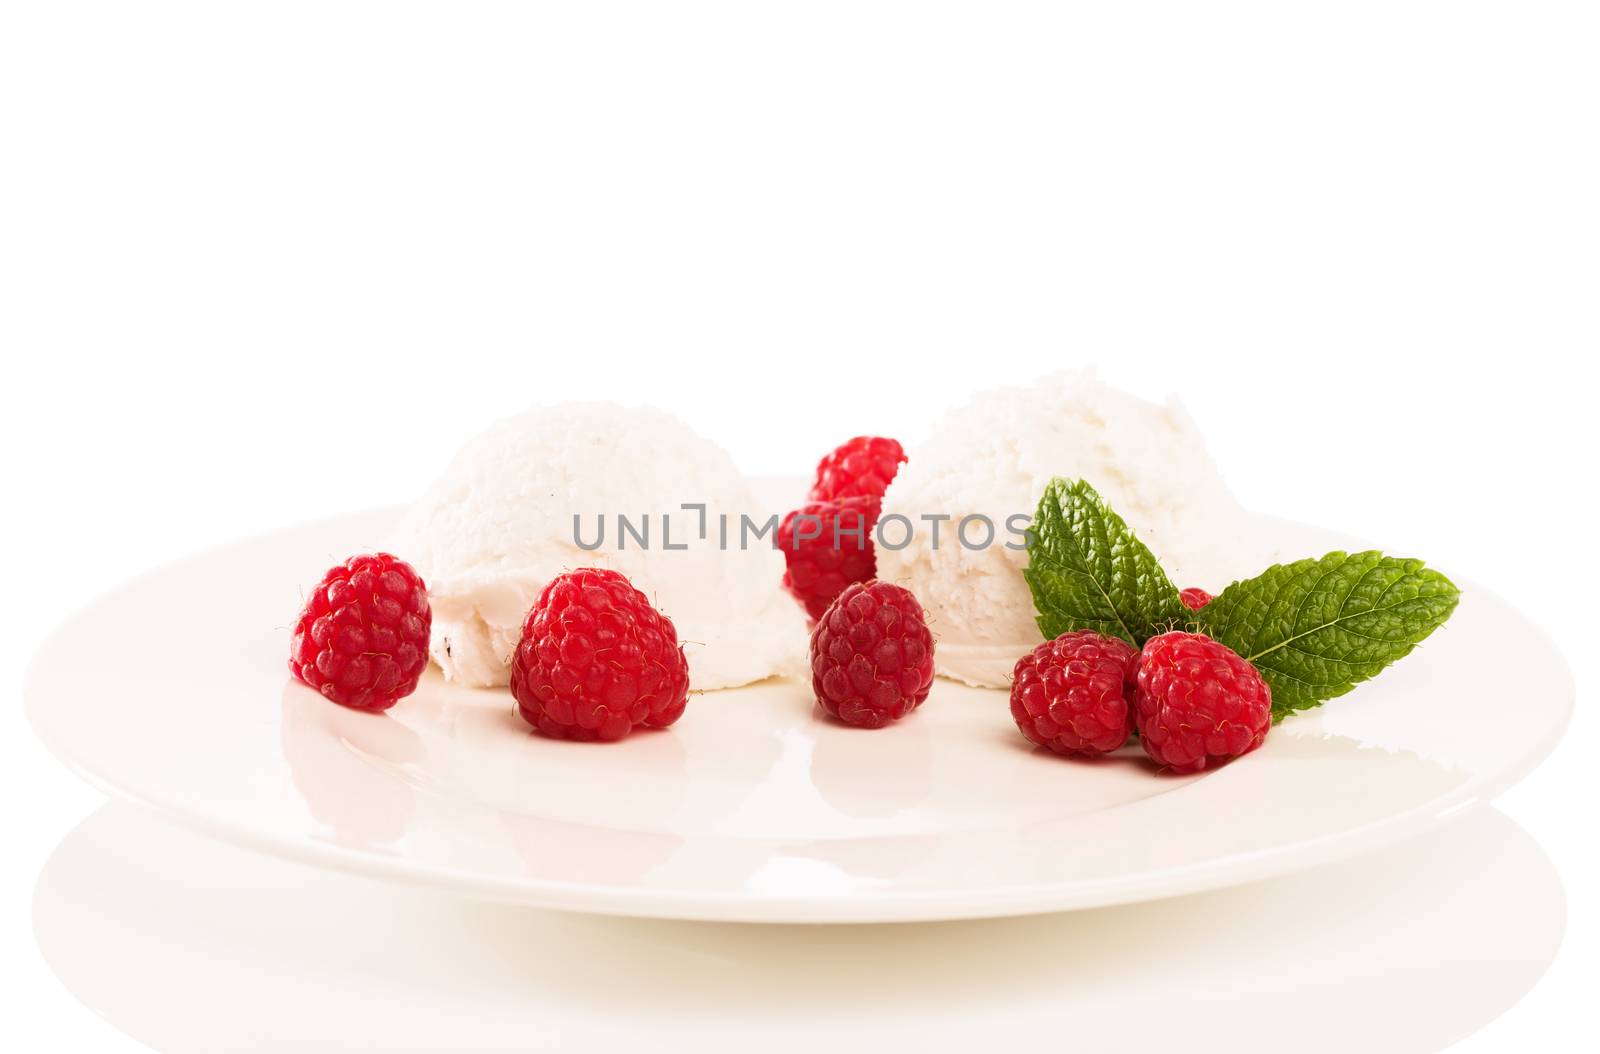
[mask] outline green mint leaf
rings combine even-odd
[[[1088,483],[1057,478],[1046,487],[1028,534],[1029,564],[1023,573],[1034,598],[1039,628],[1047,640],[1072,630],[1088,629],[1125,640],[1139,648],[1150,636],[1189,622],[1191,614],[1151,551],[1105,503]]]
[[[1254,578],[1232,584],[1195,615],[1203,630],[1255,664],[1271,687],[1275,720],[1348,692],[1407,654],[1446,620],[1456,607],[1460,591],[1443,575],[1414,559],[1388,557],[1377,551],[1349,554],[1341,552],[1273,567]]]

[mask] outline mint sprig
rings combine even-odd
[[[1046,487],[1028,534],[1029,563],[1023,572],[1038,611],[1037,623],[1046,640],[1072,630],[1090,629],[1140,647],[1149,637],[1189,621],[1190,613],[1153,554],[1087,482],[1056,478]]]
[[[1352,554],[1333,552],[1322,557],[1276,566],[1251,579],[1234,583],[1196,614],[1201,630],[1253,662],[1271,686],[1274,720],[1342,695],[1412,651],[1450,616],[1459,601],[1459,590],[1448,578],[1415,559],[1388,557],[1374,550]]]
[[[1389,557],[1377,551],[1329,553],[1322,557],[1273,566],[1252,579],[1235,582],[1198,612],[1190,612],[1152,553],[1088,483],[1057,478],[1047,486],[1028,534],[1029,563],[1023,573],[1033,595],[1040,630],[1048,640],[1066,632],[1086,629],[1120,638],[1139,648],[1153,635],[1180,628],[1202,631],[1253,663],[1271,687],[1274,721],[1344,694],[1409,653],[1452,615],[1461,593],[1447,577],[1416,559]]]

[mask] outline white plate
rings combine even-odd
[[[1108,1054],[1173,1050],[1235,1054],[1433,1054],[1492,1020],[1533,986],[1560,946],[1567,911],[1560,880],[1532,838],[1490,808],[1402,845],[1281,879],[1155,903],[1037,917],[918,925],[819,927],[729,925],[596,917],[487,903],[316,871],[195,837],[132,808],[112,803],[71,833],[44,867],[34,899],[34,929],[42,955],[73,994],[115,1026],[164,1054],[295,1054],[525,1051],[782,1052],[1028,1050],[1046,1036],[1070,1036],[1072,1049]]]
[[[26,688],[30,719],[49,748],[96,784],[214,836],[314,864],[532,905],[624,915],[772,922],[861,922],[1002,916],[1113,904],[1202,890],[1287,872],[1411,837],[1510,785],[1549,752],[1566,724],[1574,692],[1569,673],[1548,640],[1508,606],[1469,583],[1455,617],[1415,654],[1345,698],[1281,724],[1253,756],[1197,777],[1157,776],[1134,754],[1097,763],[1073,762],[1031,749],[1011,723],[1005,694],[939,681],[919,712],[885,731],[858,731],[817,718],[807,684],[783,680],[695,697],[676,726],[604,746],[537,738],[514,716],[508,692],[450,687],[431,671],[418,691],[384,716],[345,711],[288,678],[288,631],[302,594],[327,565],[378,543],[396,513],[384,512],[313,524],[189,559],[119,589],[67,623],[38,654]],[[1324,532],[1271,523],[1271,541],[1284,551],[1318,555],[1337,542]]]

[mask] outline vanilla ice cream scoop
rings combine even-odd
[[[691,686],[703,690],[741,685],[799,667],[809,637],[801,609],[781,588],[785,560],[771,540],[740,529],[743,515],[759,527],[771,510],[758,509],[750,489],[725,451],[662,411],[594,403],[536,408],[494,426],[461,449],[444,475],[404,519],[388,547],[416,567],[427,585],[434,618],[429,651],[448,679],[474,686],[504,686],[527,612],[545,585],[561,572],[591,565],[621,571],[673,621],[688,658]]]
[[[1226,488],[1193,423],[1179,407],[1157,405],[1105,386],[1088,373],[1048,377],[1028,387],[987,391],[944,417],[930,441],[914,449],[885,494],[880,523],[898,513],[916,528],[883,525],[883,536],[896,545],[909,534],[904,548],[877,547],[877,577],[909,588],[923,605],[936,640],[937,672],[978,686],[1007,687],[1016,661],[1042,640],[1031,595],[1022,573],[1027,561],[1020,534],[1006,530],[1010,517],[1032,515],[1048,482],[1055,476],[1086,479],[1147,543],[1178,587],[1195,586],[1216,590],[1250,569],[1253,550],[1246,517]],[[993,544],[979,547],[987,532],[979,520],[969,524],[968,539],[975,548],[964,547],[954,532],[963,516],[985,516],[995,529]],[[935,544],[928,516],[947,515]]]

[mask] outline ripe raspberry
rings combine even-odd
[[[1135,720],[1145,750],[1152,759],[1178,773],[1199,772],[1211,764],[1248,753],[1261,745],[1271,725],[1271,690],[1253,665],[1224,645],[1198,633],[1170,632],[1149,639],[1138,659]]]
[[[849,585],[828,608],[811,635],[810,660],[814,692],[820,705],[831,715],[847,723],[867,728],[879,728],[905,716],[926,700],[934,674],[934,644],[919,603],[907,589],[885,582],[874,581]]]
[[[1131,702],[1134,692],[1137,649],[1120,639],[1085,630],[1065,633],[1038,646],[1015,665],[1010,699],[1012,715],[1027,740],[1063,755],[1099,755],[1117,749],[1126,742],[1132,731]]]
[[[587,741],[621,739],[638,726],[665,727],[678,720],[686,707],[689,669],[674,627],[623,574],[607,569],[585,568],[559,575],[546,586],[528,613],[512,663],[510,686],[521,716],[540,733],[554,738]]]
[[[1215,598],[1211,593],[1196,587],[1190,587],[1181,591],[1180,596],[1183,603],[1191,610],[1198,611]]]
[[[424,582],[410,565],[387,553],[355,556],[328,571],[306,602],[293,631],[289,667],[294,676],[330,700],[353,709],[376,712],[386,710],[414,690],[427,665],[431,612]]]
[[[883,437],[859,436],[848,441],[823,458],[817,467],[815,482],[809,494],[811,501],[835,501],[842,498],[863,497],[881,498],[903,462],[908,459],[897,440]]]
[[[880,512],[880,500],[874,497],[855,497],[833,502],[812,502],[788,514],[780,525],[776,540],[787,562],[782,584],[804,605],[811,620],[820,619],[832,601],[851,583],[869,580],[875,575],[876,562],[872,536]]]

